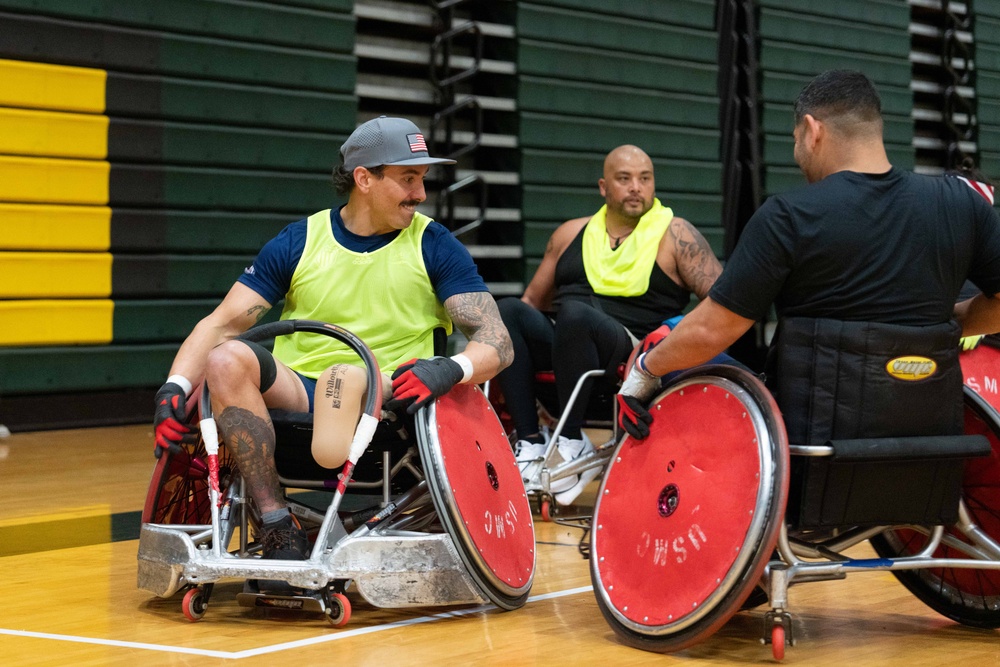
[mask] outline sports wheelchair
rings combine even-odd
[[[597,381],[608,373],[604,369],[586,371],[578,379],[561,415],[557,419],[559,401],[555,389],[555,374],[551,371],[536,372],[535,379],[538,396],[537,400],[540,426],[548,431],[548,442],[531,475],[521,480],[540,517],[545,521],[554,521],[586,530],[589,525],[589,516],[560,517],[562,507],[556,502],[552,484],[561,480],[582,478],[587,482],[597,477],[604,469],[620,436],[617,424],[617,405],[614,391],[600,386]],[[594,451],[570,461],[556,460],[557,438],[562,434],[569,411],[580,399],[585,387],[591,388],[583,429],[608,431],[608,438],[594,442]],[[488,383],[486,391],[491,403],[497,411],[513,443],[518,438],[506,410],[503,396],[494,383]]]
[[[764,616],[763,643],[771,643],[774,659],[783,659],[786,643],[794,644],[786,588],[794,583],[845,578],[849,574],[888,570],[924,603],[949,618],[974,627],[1000,628],[1000,413],[965,385],[963,413],[954,412],[964,427],[964,435],[838,439],[819,444],[789,444],[786,426],[773,396],[755,375],[735,367],[705,366],[681,374],[649,403],[654,419],[649,437],[641,442],[626,436],[616,449],[600,486],[590,539],[590,574],[600,611],[625,645],[656,652],[678,651],[708,638],[741,609],[763,604],[765,591],[771,606]],[[843,552],[867,539],[880,557],[855,559]]]
[[[207,386],[191,412],[203,436],[197,444],[166,452],[156,462],[143,513],[138,555],[138,587],[165,599],[183,591],[182,611],[190,621],[204,616],[215,583],[226,578],[246,581],[236,601],[242,606],[321,612],[337,628],[349,621],[352,607],[346,594],[352,584],[366,601],[379,608],[492,603],[508,611],[524,605],[533,582],[535,559],[534,531],[530,508],[508,440],[491,406],[477,386],[459,385],[409,419],[382,412],[380,391],[370,391],[348,460],[339,472],[322,468],[310,457],[312,415],[270,411],[276,434],[276,464],[290,510],[308,532],[313,547],[306,561],[262,560],[256,536],[262,522],[234,460],[216,435]],[[380,387],[378,364],[366,346],[351,333],[335,325],[305,320],[285,320],[253,328],[242,337],[256,342],[295,332],[332,336],[354,350],[366,365],[369,387]],[[254,585],[256,579],[283,580],[299,591],[278,595],[263,593]],[[382,493],[373,504],[349,512],[347,499],[371,499],[373,489]],[[313,496],[327,497],[332,496],[325,508]]]

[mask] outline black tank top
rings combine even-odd
[[[626,297],[599,295],[594,292],[586,276],[582,249],[585,225],[559,258],[555,271],[556,295],[553,302],[553,310],[557,313],[561,303],[569,301],[581,301],[605,313],[621,323],[635,336],[640,339],[657,327],[666,319],[681,314],[690,301],[691,292],[675,283],[654,261],[647,291],[644,295]]]

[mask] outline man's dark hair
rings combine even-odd
[[[343,164],[335,166],[332,176],[333,184],[338,195],[347,198],[353,190],[355,185],[355,181],[353,175],[353,171],[346,169]],[[378,179],[384,178],[385,165],[365,168]]]
[[[861,72],[849,70],[831,70],[818,75],[802,89],[794,105],[794,125],[799,126],[806,114],[835,126],[843,132],[851,133],[857,125],[876,123],[880,133],[882,125],[880,96],[871,81]]]

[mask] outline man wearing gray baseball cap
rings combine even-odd
[[[273,353],[256,344],[236,339],[283,299],[282,319],[320,320],[340,325],[360,337],[373,352],[384,375],[382,388],[386,409],[413,412],[460,383],[482,383],[510,364],[513,354],[510,337],[468,251],[446,228],[415,210],[426,198],[424,180],[431,164],[455,164],[455,160],[430,157],[423,133],[408,119],[381,116],[361,124],[344,143],[332,177],[338,194],[347,198],[346,205],[322,211],[289,225],[265,245],[219,306],[198,324],[177,352],[166,382],[157,394],[154,422],[157,448],[173,447],[195,436],[184,412],[185,399],[204,379],[210,383],[215,418],[263,518],[263,558],[300,560],[308,557],[306,534],[287,508],[274,465],[275,435],[267,410],[271,408],[314,413],[312,456],[320,465],[333,469],[344,464],[367,390],[365,373],[358,356],[331,338],[309,334],[276,338]],[[435,356],[435,339],[452,331],[453,322],[469,340],[463,352],[452,357]],[[261,590],[279,593],[289,588],[284,582],[259,582]]]
[[[341,147],[341,159],[346,170],[353,171],[356,167],[399,166],[445,164],[456,164],[455,160],[444,158],[433,158],[429,156],[424,136],[415,124],[407,119],[381,116],[360,125]]]

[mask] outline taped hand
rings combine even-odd
[[[396,410],[406,405],[407,414],[412,414],[438,397],[443,395],[464,378],[464,371],[458,363],[446,357],[434,357],[430,359],[413,359],[399,366],[392,375],[392,383],[393,393],[392,398],[386,405],[386,410]]]
[[[196,439],[197,434],[193,428],[186,424],[186,397],[184,389],[176,383],[168,382],[163,385],[155,396],[154,428],[155,436],[155,454],[158,459],[165,448],[177,452],[181,443],[192,442]]]
[[[645,406],[660,387],[660,378],[646,371],[643,362],[644,352],[636,360],[617,395],[617,400],[619,408],[619,426],[631,436],[640,440],[646,438],[650,432],[649,426],[652,422],[652,416]]]

